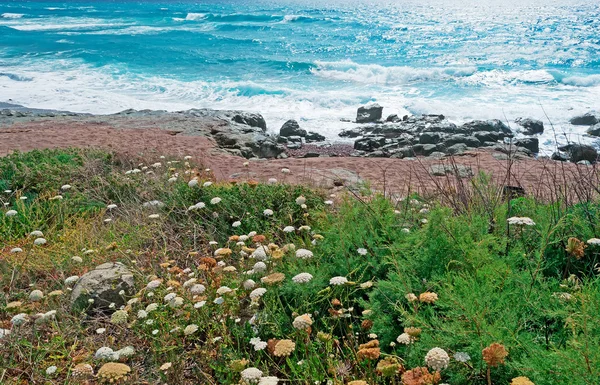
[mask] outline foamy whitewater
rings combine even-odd
[[[560,140],[590,140],[582,135],[586,127],[569,126],[568,118],[593,109],[600,110],[600,4],[587,0],[522,0],[320,1],[180,1],[176,3],[149,1],[28,2],[13,0],[0,2],[0,101],[35,107],[97,113],[112,113],[129,108],[177,110],[195,108],[256,110],[265,116],[269,129],[275,132],[286,119],[297,119],[303,127],[335,140],[340,130],[355,126],[339,119],[354,119],[358,105],[377,101],[387,114],[441,113],[458,123],[471,119],[499,118],[509,122],[521,116],[542,119],[548,128],[540,140],[547,150],[553,148],[555,135],[548,122],[553,122]]]

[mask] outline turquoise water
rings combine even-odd
[[[546,114],[563,130],[577,134],[577,129],[564,124],[574,114],[600,107],[600,5],[591,1],[560,0],[439,1],[277,1],[231,1],[212,2],[194,1],[163,2],[115,1],[61,2],[0,1],[0,102],[11,101],[31,107],[65,109],[79,112],[110,113],[128,108],[177,110],[198,107],[254,110],[264,114],[270,129],[275,130],[286,120],[294,117],[305,127],[332,137],[353,124],[340,122],[340,118],[354,118],[357,106],[370,101],[380,102],[386,113],[442,113],[458,122],[473,118],[498,118],[510,120],[522,116],[544,119]]]

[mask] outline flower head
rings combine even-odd
[[[308,314],[304,314],[299,316],[294,319],[293,324],[294,328],[301,330],[306,330],[310,328],[313,323],[312,316]]]
[[[292,281],[296,283],[306,283],[312,280],[313,276],[309,273],[304,272],[298,274],[292,278]]]
[[[329,285],[337,286],[347,284],[348,282],[347,278],[340,276],[338,276],[331,278],[329,282],[331,284]]]
[[[313,255],[312,251],[305,249],[298,249],[296,252],[296,257],[300,259],[309,259],[313,257]]]
[[[507,355],[508,357],[508,352],[503,345],[497,343],[493,343],[487,347],[483,349],[482,353],[484,361],[491,367],[495,367],[501,365],[499,364],[504,364],[504,360]]]
[[[290,355],[295,349],[295,343],[292,341],[288,339],[282,339],[284,340],[279,340],[276,344],[273,351],[273,354],[278,357],[285,357]]]
[[[434,347],[428,352],[425,357],[425,361],[428,367],[429,367],[435,371],[439,371],[448,367],[450,360],[449,356],[446,351],[438,347]]]
[[[510,225],[525,226],[534,226],[536,225],[534,221],[531,218],[527,217],[512,217],[507,219],[507,221]]]

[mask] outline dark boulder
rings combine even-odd
[[[315,132],[309,131],[306,136],[305,139],[307,143],[317,142],[321,142],[325,140],[326,139],[325,136],[322,135]]]
[[[512,132],[508,126],[501,121],[496,119],[491,120],[476,120],[468,122],[459,127],[460,130],[464,132],[486,131],[491,132],[502,132],[507,134],[511,134]]]
[[[523,128],[523,134],[528,135],[542,134],[544,131],[544,126],[542,121],[534,119],[528,118],[519,118],[514,121]]]
[[[513,141],[513,144],[518,147],[522,147],[525,148],[533,153],[538,153],[539,151],[539,139],[537,138],[520,138],[522,139],[517,139]]]
[[[419,143],[424,144],[436,144],[441,142],[443,138],[442,134],[441,134],[437,132],[423,132],[419,138]]]
[[[583,160],[587,160],[591,163],[595,163],[598,157],[598,151],[593,147],[588,145],[576,144],[572,144],[569,149],[569,158],[572,163],[577,163]]]
[[[456,155],[464,153],[467,149],[467,145],[463,143],[458,143],[446,148],[445,152],[448,154],[452,155]]]
[[[568,155],[562,152],[558,151],[556,151],[551,155],[551,159],[553,160],[560,161],[568,161]]]
[[[443,143],[444,147],[450,147],[456,144],[462,143],[469,147],[481,147],[481,142],[474,136],[469,136],[462,134],[455,134],[445,139]]]
[[[594,125],[590,127],[589,127],[586,133],[591,136],[600,136],[600,123],[598,123]]]
[[[600,123],[600,114],[594,111],[593,111],[572,118],[569,122],[573,125],[590,125],[588,126],[594,125],[598,123]]]
[[[264,131],[267,129],[266,122],[262,115],[253,113],[242,112],[244,113],[239,113],[233,116],[232,120],[237,123],[260,128]]]
[[[371,104],[359,107],[357,111],[356,123],[372,123],[377,122],[381,120],[382,116],[383,107],[377,104]]]
[[[397,123],[401,121],[401,117],[400,119],[397,114],[391,114],[393,115],[389,115],[386,119],[386,122],[390,122]]]
[[[364,130],[363,128],[352,128],[354,129],[349,129],[341,131],[337,136],[351,138],[355,138],[363,135],[365,131]]]
[[[501,132],[500,132],[478,131],[473,133],[473,136],[477,138],[480,142],[497,142],[503,140],[506,136],[506,134]]]
[[[371,137],[366,137],[359,139],[354,142],[354,149],[364,151],[372,151],[385,145],[386,143],[386,138],[381,136],[373,136]]]
[[[287,120],[289,121],[285,122],[283,126],[281,127],[279,135],[287,137],[292,136],[299,136],[304,137],[307,135],[307,131],[303,129],[301,129],[297,121],[293,120]]]

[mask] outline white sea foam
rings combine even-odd
[[[11,19],[18,19],[23,17],[24,15],[25,14],[13,13],[2,13],[4,14],[0,15],[2,18]]]
[[[59,31],[80,30],[102,28],[106,28],[123,27],[131,25],[131,23],[119,22],[115,20],[108,21],[103,19],[89,18],[56,17],[55,17],[54,17],[41,21],[38,19],[34,21],[24,23],[5,25],[8,27],[16,30],[25,31]]]
[[[583,87],[589,87],[596,86],[600,85],[600,74],[593,74],[595,75],[581,76],[572,76],[566,77],[561,80],[561,83],[568,85]]]
[[[195,21],[204,19],[209,15],[205,13],[188,13],[185,19],[185,20],[190,21]]]

